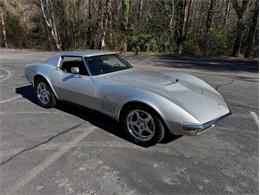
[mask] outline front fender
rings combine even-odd
[[[144,89],[137,88],[129,86],[124,86],[110,87],[106,86],[100,90],[102,94],[97,95],[101,97],[106,101],[112,102],[115,105],[117,105],[116,111],[114,117],[118,120],[120,119],[120,115],[123,107],[128,104],[134,102],[142,103],[149,106],[155,110],[161,117],[164,121],[168,129],[174,134],[180,134],[183,122],[189,121],[193,123],[198,123],[198,120],[184,110],[173,102],[169,100],[161,95],[157,94],[154,92]]]

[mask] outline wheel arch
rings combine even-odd
[[[128,108],[131,106],[143,106],[148,108],[155,112],[155,114],[157,114],[161,121],[166,131],[170,131],[169,130],[165,120],[164,119],[163,115],[159,110],[159,109],[155,107],[156,106],[150,104],[146,102],[135,100],[131,101],[130,101],[124,104],[119,111],[119,112],[117,120],[120,122],[122,118],[124,113],[127,109]]]
[[[38,79],[44,79],[50,87],[54,94],[57,99],[58,97],[55,90],[54,89],[50,81],[48,80],[50,79],[48,79],[44,76],[41,74],[36,74],[33,78],[33,87],[35,87],[35,84]]]

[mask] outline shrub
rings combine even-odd
[[[201,38],[199,39],[199,43],[200,49],[204,55],[220,55],[225,54],[228,47],[227,42],[228,44],[228,40],[226,31],[222,28],[214,27],[216,28],[211,28],[208,33]]]
[[[186,41],[184,41],[183,46],[183,54],[194,55],[201,55],[201,52],[198,41],[194,39],[190,39]]]

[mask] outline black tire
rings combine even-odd
[[[165,133],[165,129],[163,124],[158,114],[152,109],[147,106],[139,105],[130,106],[125,109],[122,114],[121,121],[122,126],[125,133],[128,139],[132,142],[138,145],[145,147],[147,147],[155,145],[161,141],[164,137]],[[143,111],[149,114],[153,119],[155,128],[154,129],[154,133],[152,137],[150,139],[146,140],[141,140],[135,137],[134,133],[128,125],[127,120],[129,120],[128,118],[130,114],[136,110],[138,110]]]
[[[50,108],[55,107],[55,106],[57,102],[57,100],[52,90],[47,81],[43,78],[40,78],[36,80],[34,88],[34,92],[38,103],[41,107],[46,108]],[[50,93],[49,94],[49,100],[45,103],[42,101],[41,100],[39,96],[40,96],[37,91],[37,90],[39,86],[40,85],[44,85],[46,89],[46,92]]]

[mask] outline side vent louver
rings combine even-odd
[[[107,112],[114,113],[115,113],[115,105],[111,103],[106,102],[102,102],[102,109]]]

